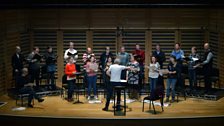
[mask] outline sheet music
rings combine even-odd
[[[200,59],[198,58],[192,58],[193,61],[198,61]]]

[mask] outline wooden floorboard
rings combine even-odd
[[[12,108],[17,107],[14,100],[9,97],[5,95],[0,97],[0,101],[9,102],[4,106],[0,108],[0,114],[5,115],[35,116],[65,118],[99,118],[108,119],[113,118],[111,119],[122,118],[178,118],[194,117],[209,116],[217,116],[224,115],[224,98],[219,99],[218,101],[212,101],[200,99],[191,98],[187,98],[186,102],[183,98],[180,98],[180,102],[176,103],[172,103],[169,107],[164,107],[164,112],[161,113],[161,107],[156,105],[156,109],[158,113],[157,115],[151,113],[153,112],[148,110],[148,103],[145,107],[145,112],[142,112],[142,103],[140,102],[129,103],[127,111],[126,116],[114,116],[113,113],[112,104],[110,104],[110,112],[101,111],[105,104],[105,100],[102,95],[100,98],[104,103],[98,104],[89,104],[85,98],[81,95],[81,100],[85,104],[74,104],[70,103],[63,99],[59,96],[52,96],[44,97],[45,101],[43,103],[39,103],[35,100],[34,108],[28,108],[23,111],[12,111]]]

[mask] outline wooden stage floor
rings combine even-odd
[[[111,119],[123,118],[128,119],[132,118],[137,119],[142,118],[140,119],[157,118],[187,118],[197,117],[224,116],[224,98],[222,98],[217,101],[213,101],[191,98],[187,98],[186,102],[182,97],[178,103],[176,102],[167,107],[164,107],[164,112],[161,113],[161,107],[156,105],[157,115],[151,113],[153,112],[148,110],[148,103],[145,104],[145,112],[142,112],[142,103],[138,102],[128,103],[128,107],[127,111],[126,116],[114,116],[113,113],[112,104],[110,104],[110,112],[101,111],[105,104],[105,100],[102,95],[100,97],[104,103],[98,104],[89,104],[83,96],[80,97],[84,104],[74,104],[70,103],[63,99],[59,96],[50,96],[44,97],[45,101],[43,103],[39,103],[35,100],[34,108],[28,108],[23,111],[12,111],[12,108],[16,107],[15,102],[16,101],[5,95],[0,97],[0,101],[9,102],[0,108],[0,115],[5,115],[26,116],[39,117],[39,116],[43,117],[70,118],[90,118]]]

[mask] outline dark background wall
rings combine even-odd
[[[31,51],[33,46],[39,46],[42,54],[45,50],[47,45],[51,45],[59,56],[57,64],[57,71],[58,81],[59,83],[64,71],[64,65],[63,54],[65,49],[68,48],[68,42],[72,40],[75,44],[75,48],[79,51],[79,59],[78,63],[81,64],[81,58],[87,47],[92,47],[98,58],[106,45],[111,47],[113,52],[118,52],[120,46],[125,45],[128,52],[132,51],[136,43],[140,44],[142,48],[146,50],[146,64],[149,64],[149,57],[156,43],[160,43],[168,58],[168,57],[176,42],[180,42],[187,56],[190,52],[191,46],[197,46],[202,53],[203,49],[203,42],[209,42],[215,54],[215,67],[219,68],[220,72],[220,80],[222,88],[224,87],[224,65],[221,63],[224,58],[222,51],[224,48],[224,10],[217,8],[150,8],[75,8],[52,8],[48,9],[44,8],[40,9],[33,9],[29,8],[23,9],[18,7],[17,9],[2,9],[0,12],[0,80],[0,94],[4,94],[8,88],[13,86],[11,62],[11,55],[14,53],[16,45],[20,45],[25,56]],[[122,35],[118,35],[117,27],[123,28]]]

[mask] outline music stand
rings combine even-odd
[[[77,84],[77,101],[76,101],[72,104],[82,104],[84,103],[79,100],[79,84],[78,86],[79,82],[79,79],[76,80],[78,81]],[[75,73],[77,79],[80,75],[82,75],[82,73],[81,72],[77,72],[78,73]]]

